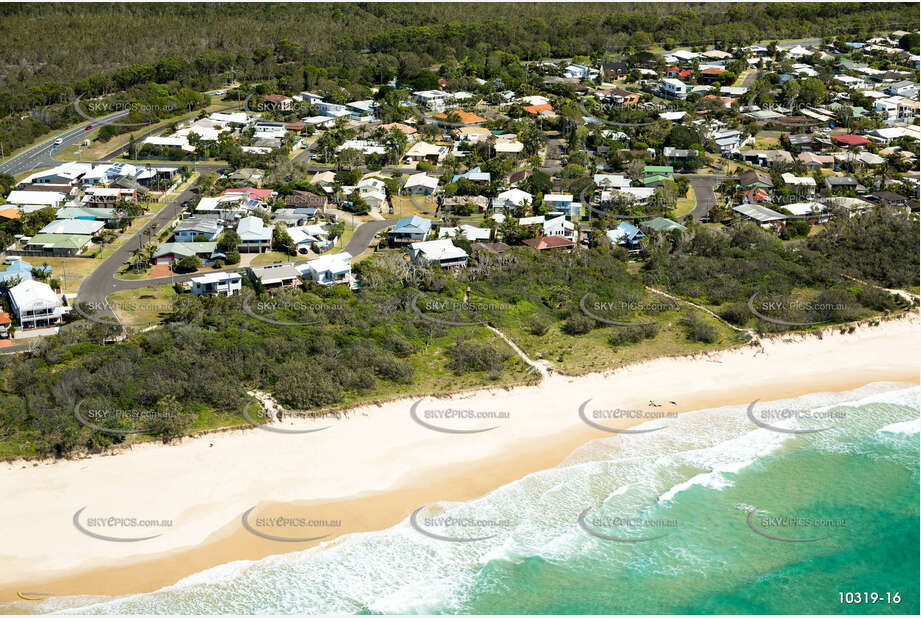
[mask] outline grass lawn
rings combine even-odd
[[[157,323],[172,311],[173,304],[179,297],[172,286],[164,285],[155,287],[121,291],[109,295],[107,299],[121,322],[127,326],[133,326],[141,328]]]
[[[24,260],[36,267],[47,265],[52,267],[51,278],[60,280],[63,286],[63,291],[67,293],[76,292],[84,277],[91,273],[103,260],[97,258],[81,258],[73,257],[69,258],[59,257],[29,256],[23,256]]]
[[[680,222],[681,219],[692,211],[696,205],[696,200],[693,187],[689,185],[687,196],[677,200],[675,208],[670,212],[673,219]]]
[[[393,215],[385,215],[386,218],[400,218],[415,215],[426,217],[433,217],[435,213],[436,205],[434,198],[427,196],[414,196],[415,201],[419,206],[417,207],[409,196],[395,196],[391,198],[395,210]]]
[[[317,257],[313,254],[292,256],[278,251],[270,251],[268,252],[259,254],[253,257],[250,265],[255,266],[266,265],[270,264],[296,261],[305,261]]]

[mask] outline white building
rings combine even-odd
[[[242,286],[242,275],[238,273],[226,272],[216,272],[214,273],[209,273],[190,279],[190,291],[196,296],[215,294],[216,295],[232,296],[240,291]]]
[[[667,98],[682,100],[686,98],[687,90],[687,86],[680,80],[672,78],[665,78],[660,81],[659,87],[661,95]]]
[[[49,285],[32,279],[28,279],[9,289],[12,310],[16,315],[22,328],[34,328],[53,325],[60,323],[64,312],[62,301]]]
[[[350,261],[352,257],[347,251],[323,256],[316,259],[294,266],[301,272],[304,279],[308,281],[312,281],[325,286],[341,283],[351,285],[354,281],[351,271]]]
[[[410,256],[413,263],[423,265],[437,263],[444,267],[466,266],[468,255],[462,248],[456,247],[449,238],[429,241],[410,243]]]
[[[507,208],[513,211],[519,208],[529,206],[533,200],[533,196],[529,193],[520,189],[514,188],[499,193],[493,201],[493,209],[502,211]]]
[[[238,249],[240,253],[263,253],[269,250],[272,242],[273,230],[265,225],[265,222],[260,217],[248,216],[241,219],[237,227],[237,232],[241,239]]]
[[[412,93],[412,98],[414,102],[427,108],[433,111],[443,111],[446,105],[452,98],[450,93],[434,90],[428,90],[424,91],[417,91]]]
[[[437,190],[439,183],[438,179],[431,177],[424,173],[417,173],[409,177],[403,187],[405,192],[415,194],[430,195]]]

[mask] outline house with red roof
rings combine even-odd
[[[283,111],[291,111],[293,102],[293,99],[284,95],[273,94],[263,96],[263,101],[268,104],[273,108]]]
[[[544,104],[528,106],[523,108],[525,112],[536,115],[546,112],[552,112],[553,110],[552,105],[548,103],[549,104]]]
[[[840,145],[847,146],[861,146],[871,143],[868,139],[858,135],[852,134],[840,135],[832,136],[832,139]]]
[[[524,244],[532,247],[540,251],[553,249],[566,248],[571,248],[575,246],[575,242],[562,236],[543,236],[535,238],[523,240]]]
[[[238,188],[229,188],[224,190],[221,194],[222,196],[244,194],[249,199],[264,201],[270,198],[273,192],[273,189],[263,189],[251,187],[240,187]]]

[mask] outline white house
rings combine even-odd
[[[11,308],[18,318],[22,328],[34,328],[53,325],[60,323],[64,312],[62,301],[49,285],[32,279],[28,279],[9,289],[9,295],[11,302]]]
[[[412,93],[412,98],[415,103],[424,106],[433,111],[443,111],[446,105],[451,99],[452,94],[436,90],[429,90],[425,91],[417,91]]]
[[[569,79],[588,79],[592,80],[597,78],[599,75],[599,70],[583,65],[574,64],[567,66],[564,70],[564,76]]]
[[[216,295],[232,296],[240,291],[242,286],[242,275],[238,273],[228,272],[216,272],[209,273],[190,279],[190,292],[196,296],[215,294]]]
[[[661,95],[667,98],[682,100],[686,98],[687,90],[687,86],[680,80],[672,78],[665,78],[660,81],[659,88]]]
[[[491,230],[487,228],[482,228],[467,224],[463,224],[458,227],[442,227],[439,231],[439,239],[446,238],[455,238],[459,234],[471,242],[484,241],[489,241],[491,236]]]
[[[67,196],[64,193],[51,191],[29,191],[15,190],[10,192],[6,199],[6,203],[18,207],[25,212],[30,212],[49,207],[58,207],[64,202]]]
[[[623,175],[609,174],[595,174],[593,178],[595,185],[600,188],[619,188],[617,189],[628,187],[631,185],[631,180]]]
[[[268,251],[271,247],[273,232],[272,228],[267,227],[262,219],[254,216],[249,216],[240,220],[237,228],[237,232],[241,239],[238,249],[240,253],[262,253]]]
[[[578,237],[574,224],[563,216],[557,216],[553,217],[548,217],[544,224],[544,236],[562,236],[574,242],[577,241]]]
[[[424,173],[417,173],[409,177],[403,187],[405,192],[415,194],[430,195],[437,190],[439,182],[437,178],[431,177]]]
[[[468,255],[462,248],[456,247],[449,238],[429,241],[410,243],[410,256],[413,263],[423,265],[437,263],[444,267],[466,266]]]
[[[350,285],[354,282],[351,271],[350,261],[352,257],[347,251],[323,256],[295,266],[301,272],[304,279],[326,286],[342,283]]]
[[[513,211],[522,207],[529,206],[533,200],[533,196],[527,192],[517,188],[513,188],[499,193],[493,201],[493,206],[494,210],[504,210],[507,208]]]

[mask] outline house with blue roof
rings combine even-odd
[[[6,283],[18,278],[19,282],[30,280],[32,279],[32,272],[36,267],[22,259],[14,261],[5,271],[0,272],[0,283]],[[44,271],[47,275],[51,273],[51,266],[42,266],[37,268]]]
[[[452,183],[457,181],[462,178],[467,180],[470,182],[482,182],[489,183],[491,180],[491,174],[488,172],[483,172],[479,166],[461,174],[454,175],[452,179]]]
[[[640,229],[632,224],[625,221],[620,223],[617,227],[607,232],[606,235],[612,244],[622,246],[631,251],[638,251],[640,248],[640,241],[646,237]]]
[[[432,221],[415,215],[399,219],[393,229],[389,232],[388,237],[389,242],[393,245],[403,245],[415,242],[425,241],[431,233],[432,225]]]

